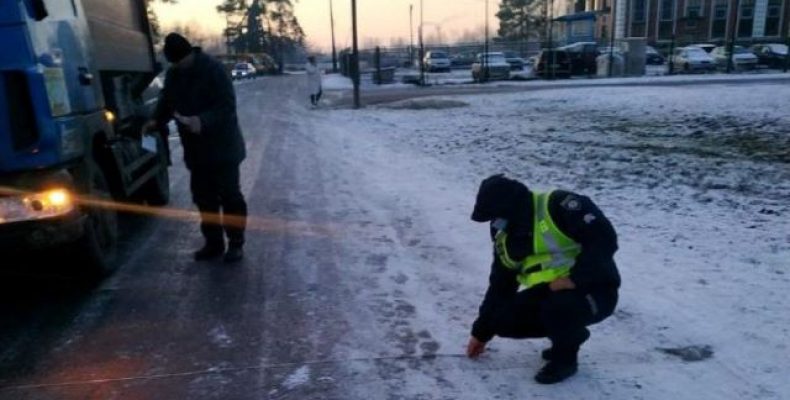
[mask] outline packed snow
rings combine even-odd
[[[345,159],[344,168],[354,172],[358,193],[339,193],[330,209],[364,208],[367,219],[347,229],[349,257],[380,273],[359,284],[354,303],[347,305],[352,334],[333,351],[349,371],[345,378],[356,388],[356,398],[381,398],[395,387],[405,398],[446,399],[516,398],[653,399],[790,399],[790,347],[790,296],[790,134],[790,88],[785,84],[756,84],[661,87],[587,88],[448,98],[454,107],[431,107],[444,99],[427,99],[424,107],[383,106],[358,110],[318,110],[300,123],[303,129],[316,130],[315,138],[326,152]],[[490,256],[487,227],[468,220],[478,183],[486,176],[501,172],[522,180],[534,189],[564,188],[590,196],[611,219],[619,234],[620,249],[616,257],[623,279],[619,308],[611,318],[591,328],[592,337],[582,350],[578,375],[553,388],[537,385],[531,377],[542,364],[538,353],[548,342],[495,339],[482,359],[475,362],[462,357],[470,327],[487,284]],[[368,225],[389,215],[404,215],[397,226]],[[393,377],[386,384],[368,378],[372,372]]]

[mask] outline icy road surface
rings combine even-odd
[[[356,111],[306,108],[304,76],[253,81],[238,86],[240,115],[250,154],[242,169],[243,184],[252,216],[246,262],[234,267],[191,262],[190,252],[201,240],[194,221],[150,220],[125,245],[127,260],[118,273],[88,296],[26,293],[20,307],[4,305],[2,338],[0,354],[0,399],[196,398],[245,399],[789,399],[790,264],[790,119],[787,109],[790,91],[786,85],[747,85],[670,88],[590,88],[418,100]],[[621,249],[617,256],[624,284],[616,315],[592,328],[592,338],[582,349],[579,374],[564,383],[546,388],[533,382],[546,341],[494,340],[480,361],[462,357],[470,326],[486,287],[491,250],[486,226],[468,220],[479,180],[503,171],[538,189],[565,188],[591,196],[610,218],[619,232]],[[174,170],[175,207],[190,207],[186,174],[178,161]]]

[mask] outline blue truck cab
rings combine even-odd
[[[166,204],[169,199],[168,159],[165,134],[154,135],[155,148],[143,148],[140,128],[156,107],[156,86],[152,85],[161,69],[157,60],[144,0],[2,0],[0,4],[0,167],[0,261],[13,251],[14,257],[44,248],[67,249],[85,274],[102,275],[114,269],[117,236],[116,209],[128,202],[142,202],[154,206]]]

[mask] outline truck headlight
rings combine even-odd
[[[46,191],[22,194],[18,194],[6,197],[0,197],[0,223],[7,223],[36,220],[55,217],[68,214],[74,210],[75,206],[75,202],[71,192],[62,188],[55,188]]]

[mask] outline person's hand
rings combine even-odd
[[[191,133],[197,134],[201,133],[202,126],[201,125],[201,119],[197,116],[184,116],[177,112],[174,115],[174,116],[178,122],[185,126]]]
[[[485,351],[486,343],[479,340],[475,337],[471,335],[469,342],[467,346],[467,357],[474,359],[476,358]]]
[[[157,127],[157,122],[154,120],[148,120],[148,121],[144,123],[141,129],[141,136],[143,136],[153,130]]]
[[[549,283],[549,288],[553,291],[555,291],[575,289],[576,287],[575,283],[568,277],[561,277]]]

